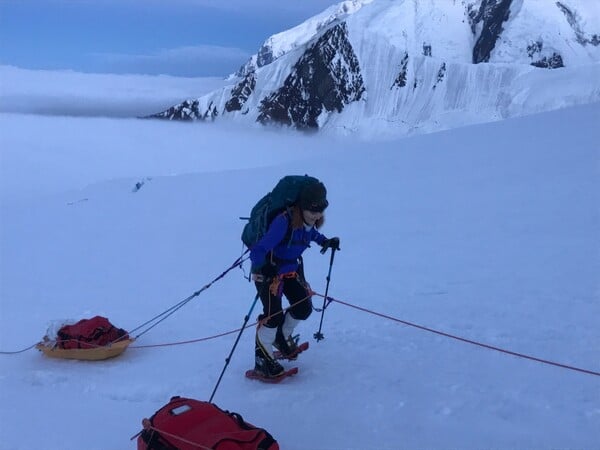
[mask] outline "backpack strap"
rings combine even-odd
[[[286,218],[288,223],[286,231],[283,238],[282,239],[277,245],[281,244],[282,243],[286,243],[286,245],[290,245],[293,232],[292,223],[292,219],[293,215],[291,207],[287,207],[284,211],[279,213],[276,217],[280,215],[284,215]]]
[[[288,226],[282,242],[286,242],[288,246],[289,245],[291,244],[291,240],[293,232],[293,225],[292,227],[293,215],[292,209],[291,207],[287,207],[285,211],[283,212],[287,217],[288,222]]]
[[[278,214],[281,215],[285,215],[287,219],[288,225],[284,236],[278,245],[285,242],[285,245],[289,246],[293,243],[292,238],[293,234],[292,217],[293,213],[291,207],[287,207],[285,211]],[[278,267],[280,263],[297,261],[295,260],[291,260],[279,259],[274,256],[271,250],[267,255],[267,260]]]

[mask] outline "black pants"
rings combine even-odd
[[[298,320],[306,320],[310,315],[312,311],[312,303],[309,291],[306,284],[300,274],[292,278],[284,278],[279,281],[282,285],[278,288],[288,300],[290,305],[287,311],[294,318]],[[273,328],[277,327],[283,323],[284,317],[282,310],[282,295],[274,295],[271,288],[272,281],[268,280],[264,282],[256,282],[255,285],[263,306],[263,311],[262,318],[269,318],[264,324],[268,327]]]

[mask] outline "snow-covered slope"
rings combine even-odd
[[[329,295],[359,307],[483,343],[600,373],[600,234],[599,117],[600,103],[388,142],[364,144],[355,139],[250,130],[219,123],[194,126],[171,122],[0,114],[0,351],[21,350],[41,339],[50,321],[103,315],[129,331],[188,297],[223,272],[240,254],[242,221],[238,220],[282,175],[309,173],[326,182],[330,204],[323,233],[342,238],[332,269]],[[322,342],[311,339],[321,320],[317,310],[296,329],[311,345],[310,350],[285,367],[299,366],[299,375],[274,387],[245,379],[242,373],[253,365],[255,328],[244,331],[213,401],[272,433],[283,450],[495,449],[499,450],[598,449],[600,438],[600,377],[519,358],[442,337],[333,302],[324,315]],[[99,362],[51,360],[33,349],[16,355],[0,355],[0,450],[135,450],[130,438],[141,429],[141,423],[176,394],[208,401],[237,336],[222,334],[239,328],[252,303],[255,289],[237,268],[138,340],[120,358]],[[313,247],[305,252],[306,273],[313,289],[324,294],[330,258]],[[186,344],[182,343],[218,335],[222,337]],[[251,315],[250,324],[258,319],[258,305]]]
[[[332,6],[295,27],[272,36],[267,39],[260,48],[258,52],[250,58],[248,62],[242,66],[234,76],[243,77],[249,73],[254,71],[258,68],[271,63],[283,55],[296,48],[305,44],[309,41],[320,31],[332,23],[340,20],[357,11],[365,4],[371,3],[374,0],[348,0]]]
[[[230,85],[197,99],[191,99],[154,116],[167,119],[212,120],[222,117],[253,123],[275,123],[302,129],[330,129],[380,135],[392,135],[438,130],[476,122],[489,121],[600,100],[600,3],[583,0],[552,2],[544,0],[427,0],[357,0],[344,2],[330,8],[295,28],[270,37],[255,56],[241,69]],[[545,88],[548,84],[555,86],[551,92]]]

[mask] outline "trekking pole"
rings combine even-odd
[[[321,312],[321,317],[320,321],[319,330],[314,333],[313,337],[318,341],[324,339],[324,335],[321,331],[324,317],[324,313],[328,303],[326,304],[328,297],[328,291],[330,282],[331,274],[335,253],[337,249],[336,248],[332,248],[331,256],[330,261],[328,273],[326,280],[327,281],[326,286],[325,295],[323,301],[323,306]]]
[[[259,297],[259,293],[257,293],[250,308],[250,309],[244,319],[242,327],[228,356],[225,361],[225,365],[214,388],[210,398],[208,402],[211,402],[219,386],[223,376],[228,366],[232,356],[235,350],[243,332],[248,322],[250,317]]]

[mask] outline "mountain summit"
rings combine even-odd
[[[187,100],[151,117],[175,120],[212,120],[224,118],[255,123],[283,125],[303,130],[321,129],[389,135],[400,135],[438,130],[464,124],[494,120],[600,100],[600,4],[586,0],[348,0],[331,7],[294,28],[269,37],[254,56],[228,79],[232,84],[197,99]]]

